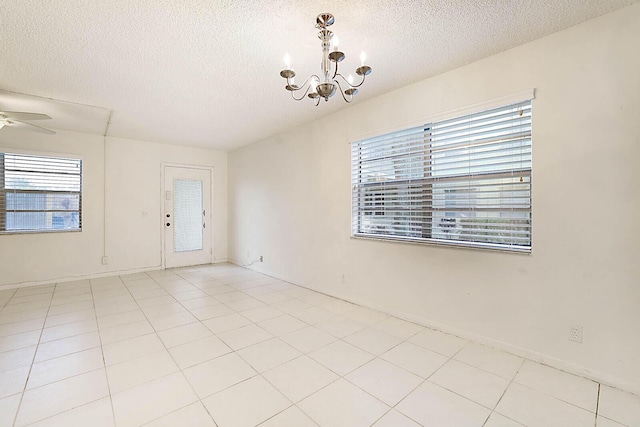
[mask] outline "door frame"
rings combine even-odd
[[[166,245],[165,230],[165,196],[166,192],[165,183],[165,171],[166,167],[173,167],[191,169],[206,170],[210,172],[210,205],[211,225],[209,228],[209,232],[211,240],[211,253],[209,259],[211,264],[214,262],[215,244],[214,235],[215,237],[215,230],[214,221],[215,217],[214,210],[215,203],[214,194],[214,184],[215,180],[214,175],[214,167],[199,165],[194,165],[175,163],[161,162],[160,173],[161,186],[160,197],[160,223],[161,245],[161,260],[162,270],[166,270]]]

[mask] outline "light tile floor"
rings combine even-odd
[[[230,264],[187,268],[0,291],[0,426],[216,426],[220,427],[391,426],[503,427],[512,426],[594,426],[601,427],[640,426],[640,397],[505,353],[324,295]]]

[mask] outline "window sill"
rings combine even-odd
[[[396,237],[369,235],[362,234],[352,234],[350,239],[363,240],[369,240],[396,243],[404,243],[431,246],[439,246],[443,247],[467,249],[488,251],[512,254],[531,254],[531,247],[512,247],[503,245],[495,244],[463,242],[459,242],[440,240],[435,239],[431,240],[424,240],[420,239]]]
[[[53,230],[31,230],[9,231],[0,231],[0,235],[14,235],[35,234],[45,234],[68,233],[75,233],[82,232],[82,229],[57,229]]]

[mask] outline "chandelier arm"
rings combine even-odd
[[[300,88],[293,91],[291,91],[292,96],[294,100],[298,101],[303,100],[306,95],[308,94],[311,87],[310,83],[309,85],[310,80],[314,78],[315,77],[319,82],[319,77],[316,75],[311,75],[311,76],[307,78],[307,79]],[[306,88],[303,95],[299,98],[297,98],[293,93],[302,90],[305,86]]]
[[[355,87],[341,74],[339,73],[334,76],[334,79],[337,83],[337,78],[335,77],[339,77],[350,87]]]
[[[335,69],[334,74],[332,78],[332,80],[335,80],[336,76],[339,75],[338,70],[338,62],[335,62]]]
[[[292,98],[297,101],[300,101],[304,99],[308,92],[310,88],[310,86],[307,86],[306,90],[300,98],[297,98],[294,94],[294,92],[299,91],[303,88],[298,89],[295,91],[291,91]]]
[[[314,74],[310,76],[304,84],[305,84],[313,78],[315,78],[318,82],[319,84],[320,80],[320,79],[318,75]]]
[[[314,103],[316,107],[318,107],[320,102],[320,97],[318,97],[314,99]]]
[[[346,82],[348,83],[351,88],[356,88],[360,87],[364,83],[366,76],[364,75],[362,75],[362,81],[358,84],[357,85],[349,83],[347,79],[341,74],[336,74],[339,76]]]
[[[299,101],[303,100],[306,95],[306,91],[305,90],[305,94],[303,94],[300,98],[296,98],[295,94],[294,96],[294,91],[291,91],[291,95],[294,100]]]
[[[340,82],[336,79],[337,80],[334,80],[337,85],[342,96],[345,101],[345,102],[349,103],[351,102],[353,98],[351,94],[349,97],[349,99],[347,99],[341,85],[340,86]],[[344,77],[343,78],[344,80]]]
[[[362,80],[359,84],[355,85],[352,85],[352,87],[357,88],[361,86],[363,86],[361,85],[365,82],[366,76],[364,75],[362,76]]]

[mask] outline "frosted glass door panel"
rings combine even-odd
[[[174,238],[175,252],[199,251],[203,249],[203,185],[202,181],[182,179],[176,179],[174,182]]]

